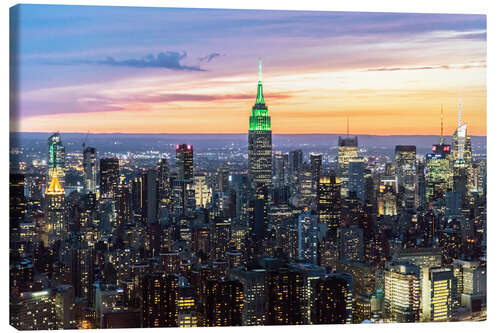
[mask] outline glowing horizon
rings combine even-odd
[[[458,100],[462,99],[462,122],[467,123],[469,135],[486,136],[486,16],[480,15],[416,14],[265,11],[73,6],[19,5],[11,9],[11,16],[18,21],[18,42],[14,59],[17,91],[11,91],[17,102],[11,112],[11,126],[21,132],[88,132],[95,133],[235,134],[247,132],[249,116],[256,97],[258,80],[257,61],[262,57],[264,98],[269,109],[273,134],[337,134],[346,132],[346,118],[350,119],[350,135],[439,135],[441,106],[444,111],[444,133],[449,136],[456,129],[458,121]]]

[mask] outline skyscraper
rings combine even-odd
[[[456,294],[457,290],[456,279],[453,274],[452,268],[448,267],[423,267],[422,288],[422,309],[423,321],[445,321],[450,319],[455,301],[457,296]]]
[[[268,109],[265,103],[263,95],[261,62],[259,59],[259,80],[256,101],[252,109],[252,113],[249,119],[248,146],[248,169],[252,188],[257,190],[272,183],[272,142],[271,119],[268,113]]]
[[[458,126],[456,130],[453,135],[453,153],[454,167],[464,167],[469,166],[472,158],[471,151],[471,140],[467,133],[467,124],[461,124],[461,118],[462,106],[460,102],[459,109]]]
[[[421,290],[420,279],[420,272],[418,266],[402,261],[394,261],[386,263],[385,274],[385,300],[384,307],[387,318],[393,321],[400,322],[419,322]]]
[[[322,166],[322,155],[320,154],[311,154],[310,157],[310,163],[312,175],[313,183],[313,187],[316,192],[317,190],[319,185],[319,181],[321,176]]]
[[[97,153],[95,148],[91,147],[86,147],[83,152],[83,158],[84,180],[84,189],[85,193],[96,193],[97,181]]]
[[[176,146],[177,179],[174,183],[174,193],[179,207],[181,207],[182,215],[188,216],[196,206],[195,190],[194,185],[194,169],[193,150],[193,146],[188,144],[182,144]]]
[[[183,180],[192,180],[194,175],[193,147],[192,145],[186,144],[181,144],[176,146],[176,162],[178,179]]]
[[[164,224],[170,210],[172,202],[171,193],[171,185],[169,175],[169,168],[168,161],[163,157],[159,162],[157,166],[157,171],[158,175],[157,179],[158,205],[158,215],[160,223]]]
[[[342,259],[346,259],[354,261],[364,261],[364,244],[363,229],[355,225],[350,225],[350,226],[337,229],[337,235],[339,250],[339,257]]]
[[[282,269],[283,270],[269,272],[267,279],[268,303],[267,325],[300,325],[305,323],[305,317],[302,312],[305,299],[304,275],[299,272]]]
[[[112,198],[116,195],[119,183],[119,160],[116,158],[100,158],[100,196],[103,198]]]
[[[273,177],[275,184],[279,187],[284,185],[285,181],[285,176],[288,169],[288,154],[283,154],[280,152],[274,153]]]
[[[358,157],[358,140],[357,136],[353,138],[348,137],[344,138],[339,136],[338,141],[338,148],[337,169],[338,173],[341,183],[341,193],[342,197],[346,197],[348,194],[348,172],[349,162],[354,158]]]
[[[304,151],[300,150],[289,151],[289,181],[293,183],[298,183],[299,181],[300,174],[303,166],[303,152]]]
[[[317,263],[318,250],[319,240],[319,229],[318,225],[317,216],[311,214],[310,210],[305,213],[301,214],[298,218],[298,259],[303,260],[308,263],[316,265]]]
[[[178,301],[179,289],[178,285],[179,281],[178,277],[173,275],[167,275],[159,273],[145,275],[142,280],[143,298],[143,327],[176,327],[178,318]]]
[[[365,198],[365,180],[364,173],[365,167],[363,158],[354,158],[350,160],[348,168],[348,188],[349,194],[353,193],[360,202],[364,204]]]
[[[326,223],[329,231],[330,229],[335,236],[336,233],[336,228],[340,226],[341,202],[340,184],[336,182],[335,176],[320,176],[319,185],[317,192],[317,202],[318,218],[320,223]]]
[[[315,295],[315,299],[312,320],[313,324],[351,324],[353,319],[352,308],[353,280],[351,274],[341,273],[336,273],[334,274],[329,274],[316,282]]]
[[[242,326],[243,296],[243,286],[241,282],[235,281],[216,281],[212,280],[207,283],[206,293],[205,316],[205,322],[206,326]]]
[[[47,188],[45,193],[46,203],[46,223],[47,241],[46,245],[50,246],[58,240],[62,240],[66,228],[65,221],[65,208],[64,206],[65,192],[59,182],[56,174],[54,174],[48,188]]]
[[[62,187],[66,186],[65,185],[65,147],[63,146],[61,137],[59,133],[54,133],[48,140],[48,159],[47,180],[48,182],[56,175]]]
[[[263,325],[266,323],[267,310],[266,312],[267,304],[266,281],[267,270],[263,269],[247,269],[245,266],[231,271],[231,277],[241,282],[243,286],[244,301],[242,318],[244,326]]]
[[[11,228],[18,228],[19,224],[23,219],[26,212],[26,201],[24,196],[25,182],[25,178],[24,174],[15,174],[11,173],[9,180],[9,213]]]
[[[158,207],[157,188],[158,183],[157,180],[157,170],[151,169],[142,174],[142,188],[143,192],[141,196],[143,200],[143,206],[142,204],[143,212],[143,220],[149,224],[153,224],[157,223],[157,211]]]
[[[416,173],[416,146],[400,145],[395,146],[395,158],[396,176],[397,190],[401,199],[401,207],[409,209],[415,208],[415,197],[417,180]]]
[[[446,155],[437,153],[428,153],[425,162],[426,167],[425,180],[426,187],[425,194],[426,202],[429,203],[437,199],[444,198],[446,191],[452,188],[453,184],[453,174],[450,165],[450,161]]]

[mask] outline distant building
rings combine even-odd
[[[10,319],[10,324],[18,330],[48,330],[62,328],[62,323],[56,315],[56,304],[54,295],[51,289],[45,289],[35,292],[24,292],[13,300],[11,300]]]
[[[422,321],[445,321],[450,320],[456,299],[456,279],[453,275],[453,270],[448,267],[426,267],[423,269],[422,284]]]
[[[337,236],[339,247],[339,257],[342,259],[346,259],[354,261],[364,261],[364,253],[363,234],[363,230],[357,226],[349,226],[337,229]]]
[[[311,154],[310,157],[310,166],[312,174],[313,183],[313,187],[315,191],[316,191],[319,186],[319,183],[322,172],[322,155],[320,154]]]
[[[208,281],[206,289],[205,320],[205,325],[210,327],[219,326],[242,326],[243,324],[242,316],[243,304],[243,284],[237,281],[212,281]]]
[[[309,211],[298,216],[298,259],[303,260],[308,263],[316,265],[317,263],[318,252],[319,242],[319,228],[318,223],[317,216],[313,215]]]
[[[415,201],[417,182],[416,152],[416,146],[402,145],[397,145],[395,149],[395,162],[396,172],[397,192],[401,199],[400,206],[406,209],[412,209],[416,208]]]
[[[157,167],[158,176],[157,178],[158,182],[157,186],[158,196],[158,216],[161,224],[165,224],[164,219],[170,210],[172,202],[172,198],[170,178],[168,161],[164,157],[158,162]]]
[[[303,307],[305,300],[304,277],[301,273],[284,269],[282,270],[269,272],[267,280],[268,302],[267,325],[298,325],[305,324],[306,319],[303,313]]]
[[[188,144],[181,144],[176,146],[176,159],[177,173],[178,179],[183,180],[192,180],[194,176],[194,171],[193,150],[193,146]]]
[[[84,181],[84,189],[85,193],[97,193],[97,167],[98,169],[97,160],[97,152],[96,148],[90,147],[84,147],[83,156]]]
[[[116,158],[100,158],[100,197],[105,198],[114,198],[117,192],[118,187],[119,183],[119,160]]]
[[[421,290],[420,279],[420,272],[418,266],[405,262],[394,261],[386,264],[385,273],[385,301],[384,306],[386,315],[391,321],[400,322],[419,322]]]
[[[312,320],[312,324],[349,324],[353,322],[353,303],[352,305],[353,285],[352,277],[350,274],[340,273],[333,274],[329,274],[315,282],[315,299]]]
[[[365,174],[364,176],[365,167],[363,158],[353,158],[349,161],[348,168],[348,191],[350,196],[353,193],[358,200],[363,204],[365,200],[365,186],[366,188],[365,179]]]
[[[358,140],[357,136],[353,138],[348,137],[344,138],[339,136],[338,141],[338,167],[337,169],[341,184],[341,193],[342,197],[346,197],[348,194],[348,176],[349,162],[354,158],[358,157]]]
[[[239,268],[241,269],[231,270],[231,278],[240,281],[243,286],[243,306],[242,315],[243,325],[248,326],[260,326],[266,324],[267,320],[267,283],[266,285],[267,270],[258,268],[254,269]]]
[[[340,183],[337,182],[335,176],[320,176],[319,185],[317,191],[317,207],[319,223],[327,223],[328,229],[335,233],[340,224],[341,204],[341,194]]]
[[[141,281],[141,285],[143,292],[143,327],[178,327],[178,298],[179,296],[178,277],[171,275],[166,275],[159,273],[154,274],[148,274],[143,277]]]

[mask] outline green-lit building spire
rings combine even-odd
[[[252,113],[250,117],[249,126],[249,130],[254,130],[271,131],[271,122],[270,118],[268,114],[268,110],[264,100],[263,92],[262,79],[262,62],[259,58],[259,64],[258,79],[259,77],[257,95],[255,104],[252,109]]]

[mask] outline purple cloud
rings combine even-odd
[[[152,54],[146,56],[138,59],[117,60],[112,57],[108,57],[104,60],[80,60],[75,62],[77,63],[92,64],[127,67],[140,68],[163,68],[175,70],[198,71],[206,71],[198,66],[190,66],[182,65],[180,61],[187,57],[187,53],[185,51],[182,53],[171,51],[160,52],[156,57]]]
[[[207,63],[213,60],[214,58],[222,56],[220,55],[222,54],[215,52],[213,53],[211,53],[203,57],[198,58],[200,62],[201,61],[206,61]]]

